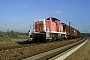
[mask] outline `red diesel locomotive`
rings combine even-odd
[[[49,18],[43,19],[39,19],[35,21],[34,20],[34,24],[30,26],[29,37],[31,38],[29,40],[36,42],[45,42],[58,40],[62,40],[68,38],[74,38],[79,36],[79,31],[76,29],[64,23],[61,23],[59,19],[50,17]]]

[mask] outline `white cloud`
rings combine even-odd
[[[8,12],[12,12],[13,11],[7,10]]]
[[[29,20],[31,19],[26,19]]]
[[[29,20],[31,19],[26,19]]]
[[[25,24],[20,24],[23,26]]]
[[[54,13],[59,14],[63,11],[57,11]]]
[[[16,20],[11,20],[14,22],[16,22]]]
[[[28,6],[25,4],[21,6],[26,7]]]

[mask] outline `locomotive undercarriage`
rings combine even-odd
[[[65,35],[64,34],[54,33],[49,33],[44,32],[40,33],[34,33],[33,32],[32,37],[29,37],[33,39],[31,40],[36,43],[47,42],[49,42],[54,41],[52,42],[59,40],[64,40],[65,39]]]

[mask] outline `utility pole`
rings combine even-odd
[[[69,27],[71,24],[71,22],[69,22]]]
[[[71,36],[71,30],[70,25],[71,27],[71,22],[69,22],[69,32]]]

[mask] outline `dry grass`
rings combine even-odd
[[[5,47],[18,45],[17,43],[13,42],[7,42],[4,41],[0,42],[0,47]]]
[[[0,47],[5,47],[18,45],[18,44],[10,40],[12,39],[8,38],[4,38],[0,37]]]
[[[87,39],[89,40],[85,43],[87,44],[85,44],[79,49],[75,52],[65,59],[66,60],[90,60],[90,39]]]
[[[72,39],[74,40],[69,40],[63,41],[53,42],[40,44],[35,45],[31,46],[24,47],[20,48],[11,49],[11,50],[0,51],[0,59],[3,60],[7,59],[8,58],[15,57],[28,54],[29,52],[30,56],[43,52],[53,49],[63,46],[69,44],[76,42],[76,41],[80,39]]]

